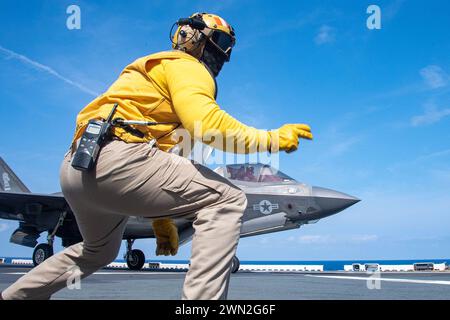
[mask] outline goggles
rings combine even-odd
[[[212,34],[208,37],[208,39],[219,51],[221,53],[226,56],[226,61],[229,61],[231,56],[232,48],[233,47],[235,43],[235,38],[230,35],[224,32],[216,30],[214,30]]]

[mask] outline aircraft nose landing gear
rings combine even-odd
[[[127,251],[124,258],[125,258],[127,265],[130,270],[141,270],[145,263],[145,255],[141,250],[137,249],[132,249],[132,246],[135,240],[133,239],[127,239]]]

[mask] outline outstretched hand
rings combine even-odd
[[[276,130],[269,132],[271,140],[271,151],[274,152],[282,150],[288,153],[298,150],[299,139],[301,138],[309,140],[313,139],[310,126],[306,124],[286,124]]]

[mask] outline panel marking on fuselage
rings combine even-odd
[[[9,177],[8,173],[4,172],[2,175],[3,183],[3,187],[4,191],[10,191],[11,189],[9,181],[10,181],[10,177]]]
[[[274,209],[279,209],[279,205],[277,203],[273,204],[269,201],[267,200],[263,200],[258,203],[260,204],[254,204],[253,206],[253,210],[255,211],[259,211],[263,214],[268,215],[266,214],[271,214]]]

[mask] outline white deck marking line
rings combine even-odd
[[[438,280],[418,280],[410,279],[388,278],[381,278],[363,277],[341,276],[335,276],[315,275],[306,275],[304,276],[311,277],[327,278],[334,279],[341,279],[346,280],[344,279],[353,280],[365,280],[363,281],[372,280],[370,281],[376,280],[390,282],[410,283],[423,284],[448,285],[450,285],[450,281]]]
[[[93,274],[96,275],[115,275],[119,274],[126,275],[143,275],[160,274],[179,274],[183,272],[97,272]]]
[[[183,272],[97,272],[93,274],[96,275],[146,275],[165,274],[179,274]],[[4,273],[2,274],[11,275],[24,275],[28,273],[26,272],[11,272],[9,273]]]

